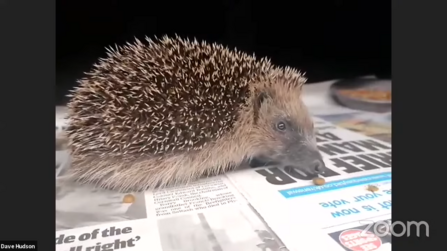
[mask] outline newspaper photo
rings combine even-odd
[[[279,166],[255,167],[226,174],[236,187],[290,249],[302,247],[296,237],[295,233],[300,232],[302,228],[309,229],[325,229],[340,226],[344,224],[359,222],[366,219],[391,214],[391,145],[387,143],[334,125],[315,117],[315,125],[317,132],[317,143],[326,165],[325,173],[321,176],[325,178],[325,184],[318,186],[313,184],[312,179],[297,168],[292,166]],[[333,243],[327,247],[334,250]],[[363,250],[380,250],[372,248]],[[371,191],[371,187],[377,188]]]
[[[361,251],[370,250],[391,251],[391,235],[392,231],[390,231],[391,219],[391,214],[367,219],[356,222],[349,223],[323,229],[323,232],[328,235],[335,243],[345,251]]]
[[[270,250],[287,251],[286,247],[270,229],[265,225],[252,208],[238,193],[224,176],[218,176],[199,181],[189,185],[157,191],[152,193],[148,193],[148,197],[152,198],[151,205],[154,205],[150,213],[156,216],[163,251],[190,250],[245,250],[249,251],[262,250]]]

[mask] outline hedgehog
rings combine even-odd
[[[71,179],[83,183],[91,183],[106,189],[124,191],[142,191],[181,184],[187,184],[200,178],[224,173],[235,169],[245,163],[257,158],[289,164],[310,175],[316,176],[324,171],[324,163],[316,144],[312,118],[301,98],[302,87],[306,80],[304,74],[294,68],[276,66],[266,57],[262,58],[216,43],[165,36],[161,38],[146,38],[142,41],[136,38],[134,42],[107,48],[107,56],[99,59],[71,91],[68,105],[68,121],[67,134],[72,161],[68,174]]]

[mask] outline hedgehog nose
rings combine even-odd
[[[324,173],[325,166],[323,161],[321,160],[314,160],[309,166],[310,172],[317,175],[321,174],[325,174]]]

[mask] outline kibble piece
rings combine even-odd
[[[314,184],[320,186],[320,185],[324,185],[325,184],[325,180],[324,178],[316,177],[318,178],[314,178],[313,181]]]
[[[367,190],[373,192],[375,192],[379,190],[380,189],[376,186],[372,185],[368,185]]]
[[[128,195],[125,195],[123,199],[123,203],[133,203],[135,201],[135,197],[131,194],[126,194]]]

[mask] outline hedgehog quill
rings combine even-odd
[[[262,156],[294,166],[311,175],[317,175],[323,171],[324,163],[317,148],[311,116],[301,99],[301,91],[306,79],[300,72],[292,68],[275,66],[266,58],[258,59],[254,56],[216,44],[166,36],[159,39],[136,40],[123,46],[108,49],[107,57],[101,59],[79,82],[79,86],[72,91],[68,107],[68,122],[67,135],[72,158],[72,165],[68,171],[70,178],[82,183],[93,183],[103,188],[122,191],[140,191],[190,182],[204,176],[220,174],[234,169],[243,162]]]

